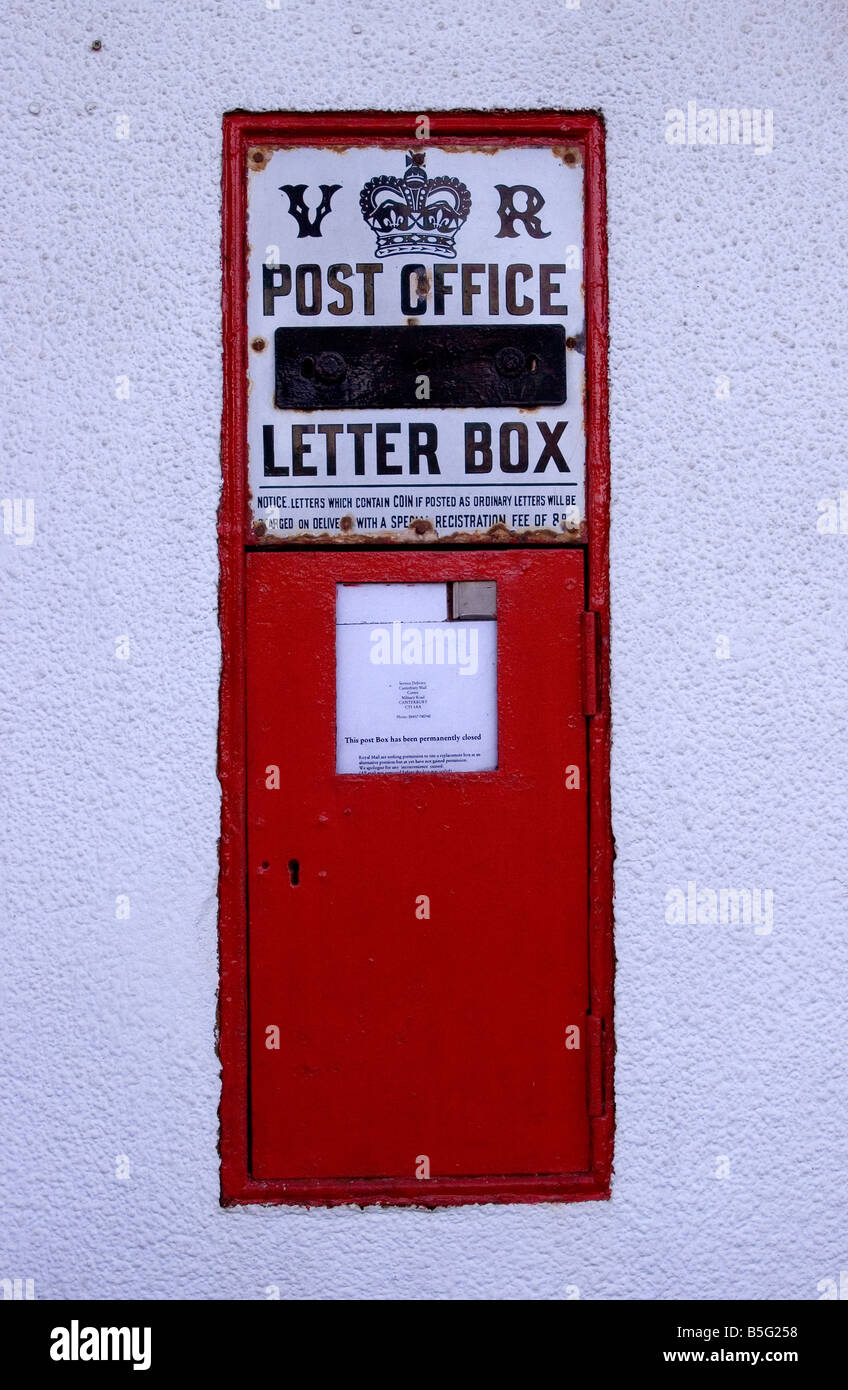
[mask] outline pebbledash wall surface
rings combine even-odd
[[[427,6],[247,0],[75,5],[13,1],[3,35],[4,341],[2,594],[3,1046],[0,1278],[33,1280],[36,1298],[819,1298],[832,1295],[848,1262],[839,1087],[844,1064],[846,601],[848,474],[842,445],[844,273],[838,258],[846,83],[835,3],[634,1]],[[220,231],[221,117],[226,110],[447,109],[455,106],[602,110],[607,126],[611,312],[613,819],[616,842],[617,1141],[611,1202],[449,1210],[223,1208],[219,1207],[216,910],[219,791],[215,760],[220,643],[216,608],[221,384]],[[708,919],[722,888],[759,890],[760,916],[747,924]],[[758,113],[759,143],[720,144],[718,112],[742,107]]]

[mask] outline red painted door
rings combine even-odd
[[[589,1168],[585,1027],[588,998],[586,724],[581,709],[582,554],[567,550],[449,553],[250,553],[247,560],[247,736],[250,1094],[251,1172],[262,1179],[562,1174]],[[336,773],[336,585],[435,583],[492,579],[497,585],[497,768],[490,772]]]

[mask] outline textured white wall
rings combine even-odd
[[[485,6],[330,0],[189,0],[96,5],[11,1],[4,32],[2,184],[8,231],[0,272],[11,313],[0,351],[8,391],[0,457],[0,496],[35,499],[34,544],[0,534],[2,617],[3,1004],[5,1085],[0,1116],[0,1277],[35,1278],[37,1297],[259,1298],[274,1284],[283,1297],[562,1298],[573,1284],[584,1298],[818,1297],[817,1282],[848,1268],[838,1102],[845,942],[846,536],[816,534],[817,502],[848,485],[839,432],[845,302],[836,226],[845,132],[837,0],[583,0],[579,10],[551,0],[493,0]],[[613,789],[617,858],[618,1137],[612,1202],[449,1211],[219,1209],[215,1023],[218,637],[215,514],[219,487],[221,114],[226,110],[390,107],[420,111],[448,106],[602,108],[609,126],[615,739]],[[687,103],[774,110],[774,152],[667,145],[664,111]],[[775,929],[665,923],[665,890],[693,878],[701,886],[772,888]],[[130,920],[115,920],[115,895],[131,896]],[[130,1156],[131,1179],[115,1179],[117,1154]],[[118,375],[130,377],[130,400],[115,399]],[[130,635],[130,660],[113,655],[121,634]],[[730,658],[716,659],[716,634],[729,637]],[[730,398],[716,399],[716,376],[730,377]],[[730,1177],[715,1178],[718,1154],[730,1157]]]

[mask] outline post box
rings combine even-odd
[[[603,130],[594,114],[506,113],[234,115],[224,120],[224,482],[220,512],[222,672],[219,773],[223,792],[219,913],[222,1202],[429,1205],[607,1197],[612,1159],[612,844],[609,813],[607,329]]]

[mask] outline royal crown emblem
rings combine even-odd
[[[384,175],[369,180],[361,190],[360,201],[363,217],[376,234],[376,256],[380,258],[398,254],[423,253],[449,258],[455,255],[455,236],[466,220],[471,208],[471,196],[465,184],[453,177],[441,176],[428,179],[425,167],[426,152],[410,152],[406,158],[406,168],[403,178]]]

